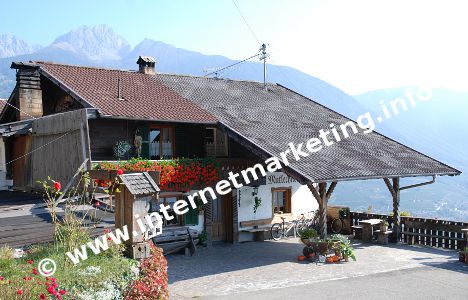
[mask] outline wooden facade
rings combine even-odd
[[[6,139],[11,139],[12,151],[9,152],[11,156],[6,159],[13,162],[12,174],[14,186],[17,189],[29,190],[40,188],[37,182],[46,180],[48,176],[65,184],[69,182],[78,168],[82,165],[85,160],[90,158],[90,153],[87,122],[87,114],[86,110],[77,110],[36,119],[31,122],[31,135],[13,136]]]

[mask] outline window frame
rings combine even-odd
[[[163,128],[169,128],[171,132],[172,136],[172,144],[171,148],[172,154],[171,158],[164,158],[162,157],[163,149],[163,143],[160,143],[159,150],[161,155],[159,160],[163,160],[172,159],[176,157],[175,152],[176,154],[176,147],[175,143],[176,139],[175,134],[175,126],[173,125],[166,125],[152,124],[149,126],[148,137],[148,143],[149,147],[148,154],[148,159],[151,159],[151,141],[150,139],[151,131],[156,129],[160,131],[161,137],[162,137]]]
[[[207,140],[206,131],[209,130],[213,130],[213,138],[214,152],[214,156],[212,157],[228,157],[229,155],[229,150],[228,145],[229,139],[226,133],[218,128],[217,127],[207,126],[206,128],[205,126],[204,140],[205,152],[207,148]],[[223,155],[218,155],[218,148],[217,137],[220,132],[224,137],[225,144],[224,142],[224,144]]]
[[[272,202],[272,216],[278,215],[291,214],[292,214],[292,186],[288,186],[290,187],[277,187],[271,188]],[[274,202],[275,198],[275,193],[277,193],[278,192],[284,192],[285,194],[284,204],[285,210],[283,213],[279,213],[275,212],[276,207]],[[286,211],[286,208],[288,208],[288,211]]]

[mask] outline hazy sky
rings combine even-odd
[[[245,24],[231,0],[193,1],[133,1],[129,0],[97,1],[54,1],[48,0],[34,1],[17,0],[2,2],[0,14],[0,32],[13,34],[29,42],[44,45],[51,43],[56,36],[63,34],[81,25],[107,24],[124,37],[134,46],[144,38],[159,40],[176,46],[209,54],[218,54],[237,59],[248,57],[256,52],[261,41],[269,44],[273,63],[292,66],[328,82],[353,95],[370,90],[411,84],[447,87],[456,90],[468,90],[468,15],[468,1],[452,1],[446,0],[432,1],[400,0],[384,1],[373,0],[335,1],[317,1],[271,0],[265,1],[235,0],[259,41],[255,39]]]

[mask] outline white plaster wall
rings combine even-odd
[[[238,218],[239,222],[244,221],[249,221],[257,219],[265,219],[273,217],[272,198],[271,188],[291,187],[292,194],[291,201],[291,207],[292,215],[298,216],[303,213],[318,209],[318,204],[310,191],[306,185],[302,185],[298,182],[274,183],[269,183],[267,179],[267,184],[263,185],[258,188],[258,195],[262,200],[262,204],[258,209],[256,214],[253,213],[254,199],[252,195],[253,189],[252,187],[241,187],[238,192],[238,198],[240,193],[240,207],[238,199]]]

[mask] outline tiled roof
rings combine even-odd
[[[139,119],[148,119],[166,121],[174,121],[204,123],[216,123],[217,119],[203,109],[184,98],[155,80],[155,76],[131,71],[123,71],[98,68],[64,65],[52,63],[37,62],[41,69],[54,78],[58,80],[87,102],[92,107],[100,109],[103,113],[115,116]],[[120,88],[120,100],[119,97],[119,84]]]
[[[138,173],[124,174],[119,176],[123,183],[133,195],[147,195],[154,194],[160,191],[159,187],[156,184],[148,173],[144,172],[145,173]]]
[[[305,143],[312,137],[318,137],[319,129],[328,129],[331,123],[338,125],[350,121],[347,118],[305,97],[279,85],[269,84],[266,92],[262,83],[255,82],[224,80],[175,75],[158,74],[157,79],[165,85],[217,117],[222,124],[256,145],[270,155],[277,156],[288,148],[289,143]],[[377,133],[364,134],[360,133],[337,143],[298,161],[291,158],[291,168],[312,181],[345,180],[399,176],[446,175],[457,175],[459,171],[384,136]]]

